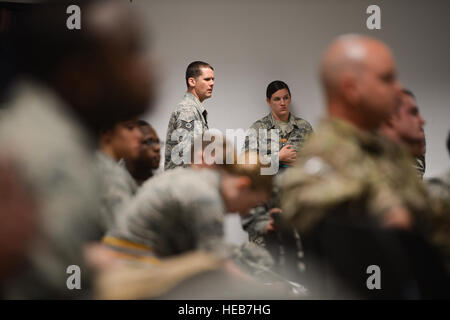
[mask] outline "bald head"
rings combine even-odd
[[[326,50],[321,61],[321,81],[327,97],[330,112],[338,114],[343,117],[366,129],[374,129],[393,111],[400,101],[400,87],[396,79],[394,59],[390,50],[385,44],[373,38],[359,35],[346,35],[336,38]]]

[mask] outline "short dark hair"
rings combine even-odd
[[[408,89],[405,88],[403,89],[402,90],[403,93],[408,95],[412,97],[413,99],[417,99],[416,98],[412,91]]]
[[[214,68],[208,63],[201,61],[194,61],[189,64],[186,70],[185,78],[187,87],[189,88],[189,86],[188,79],[192,77],[195,78],[199,77],[202,73],[201,68],[209,68],[214,71]]]
[[[275,92],[282,89],[287,89],[290,97],[292,95],[288,86],[285,82],[278,80],[274,80],[276,81],[272,81],[267,87],[266,91],[266,95],[267,99],[270,99]]]

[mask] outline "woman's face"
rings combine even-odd
[[[271,107],[273,115],[276,120],[281,120],[285,121],[287,119],[285,118],[289,116],[291,98],[288,90],[284,88],[279,90],[272,94],[271,98],[267,100],[268,105]]]

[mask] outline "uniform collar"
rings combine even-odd
[[[288,124],[286,132],[289,133],[293,130],[294,130],[294,126],[298,128],[297,121],[296,123],[295,118],[290,112],[289,117],[287,123]],[[271,124],[271,128],[276,128],[280,129],[280,128],[277,122],[274,118],[272,112],[269,112],[271,113],[267,116]]]
[[[184,99],[189,100],[192,102],[199,112],[200,114],[205,115],[204,113],[208,114],[207,113],[207,112],[203,105],[195,95],[190,92],[186,92],[184,96]]]
[[[375,133],[369,131],[365,131],[360,129],[351,123],[345,120],[337,118],[327,118],[322,121],[322,125],[330,127],[334,130],[339,132],[340,135],[352,140],[359,144],[362,148],[372,153],[381,153],[394,146],[391,142]]]

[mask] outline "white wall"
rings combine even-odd
[[[170,112],[183,96],[185,89],[184,74],[187,64],[195,60],[205,60],[215,67],[216,84],[212,99],[206,101],[210,125],[223,131],[227,128],[248,128],[252,122],[266,114],[268,109],[265,103],[265,90],[268,83],[276,78],[289,83],[293,95],[292,110],[295,114],[309,120],[315,127],[324,112],[322,95],[317,79],[317,64],[322,51],[335,35],[351,32],[368,34],[382,39],[393,49],[397,62],[401,81],[416,94],[421,112],[427,123],[425,128],[427,139],[427,176],[433,176],[447,169],[450,163],[445,147],[445,139],[450,126],[450,18],[450,1],[444,0],[417,1],[411,0],[369,1],[361,0],[159,0],[136,0],[130,5],[145,6],[141,12],[150,24],[148,36],[151,41],[159,79],[159,93],[155,111],[145,117],[156,129],[164,141]],[[372,31],[366,29],[366,8],[371,4],[378,4],[381,8],[382,30]]]

